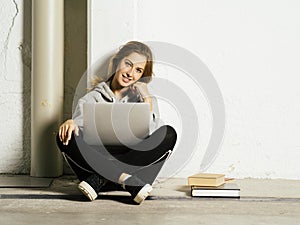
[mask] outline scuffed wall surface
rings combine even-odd
[[[30,172],[31,116],[31,12],[31,0],[2,0],[0,3],[0,19],[1,23],[0,36],[0,114],[1,118],[0,131],[0,173],[27,174]],[[86,0],[65,0],[65,29],[64,84],[64,119],[70,118],[72,113],[72,106],[73,96],[78,82],[86,69],[86,33],[87,21]],[[63,169],[67,173],[71,173],[67,166]]]
[[[27,0],[14,0],[10,1],[0,1],[0,19],[1,23],[0,36],[0,115],[1,119],[0,130],[0,173],[28,173],[30,165],[30,90],[31,44],[30,36],[31,28],[31,1]]]

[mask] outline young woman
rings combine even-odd
[[[84,142],[82,135],[82,130],[84,129],[83,118],[83,103],[112,102],[125,103],[128,102],[145,102],[149,103],[153,118],[153,122],[158,119],[156,114],[153,109],[153,102],[151,97],[148,92],[147,85],[151,80],[153,72],[153,62],[152,53],[149,47],[141,42],[131,41],[122,46],[118,52],[112,58],[110,64],[109,74],[112,74],[108,80],[96,83],[91,91],[89,92],[79,100],[72,119],[67,120],[60,126],[57,138],[57,142],[58,146],[63,153],[70,166],[80,181],[78,187],[91,201],[96,199],[100,191],[112,184],[116,184],[129,192],[136,203],[140,204],[150,193],[152,189],[152,184],[156,178],[164,163],[172,151],[176,142],[177,136],[175,130],[171,127],[166,125],[162,126],[156,130],[149,136],[137,144],[130,146],[126,145],[116,146],[91,146]]]

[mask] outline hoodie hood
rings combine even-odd
[[[116,101],[116,97],[112,91],[111,90],[109,86],[110,86],[110,82],[109,81],[107,82],[101,82],[96,85],[93,90],[94,91],[96,91],[102,94],[103,97],[107,98],[108,101],[114,102]]]

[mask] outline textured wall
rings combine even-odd
[[[30,169],[30,139],[31,95],[31,0],[4,0],[0,2],[0,19],[1,23],[0,36],[0,115],[1,119],[0,130],[0,173],[29,173]],[[87,23],[86,0],[65,0],[65,67],[64,72],[65,78],[64,115],[64,119],[71,118],[73,96],[78,82],[86,69],[86,31]],[[65,171],[70,172],[66,166]]]
[[[10,1],[0,1],[0,19],[1,23],[0,48],[0,113],[1,120],[0,129],[0,173],[28,173],[30,164],[30,86],[31,44],[30,36],[31,30],[31,1],[27,0],[14,0]]]

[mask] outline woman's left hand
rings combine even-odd
[[[142,82],[136,82],[134,85],[134,86],[138,91],[142,97],[144,101],[145,102],[150,104],[150,109],[152,112],[152,99],[147,87],[147,84]]]
[[[59,136],[60,140],[64,145],[68,145],[68,144],[71,139],[72,133],[74,132],[76,136],[79,136],[79,130],[78,126],[73,119],[69,119],[62,124],[59,129]]]

